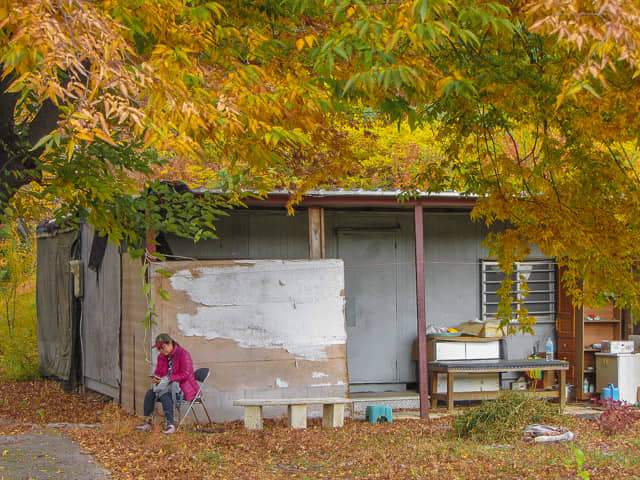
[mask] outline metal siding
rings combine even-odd
[[[415,240],[413,214],[412,212],[399,217],[401,228],[398,239],[397,256],[398,262],[397,287],[397,320],[398,330],[396,336],[398,359],[398,377],[400,382],[414,382],[416,378],[415,364],[411,359],[411,351],[413,342],[417,335],[416,275],[415,256]]]
[[[480,286],[479,261],[489,254],[480,244],[488,232],[482,223],[470,221],[468,213],[442,213],[424,212],[425,260],[426,324],[453,327],[464,321],[480,317]],[[339,258],[337,228],[385,228],[391,226],[400,227],[395,233],[396,241],[395,265],[396,271],[395,290],[384,287],[370,295],[380,299],[395,302],[396,314],[396,331],[393,339],[387,339],[387,346],[396,352],[397,371],[392,381],[415,382],[415,362],[410,360],[411,345],[417,334],[416,330],[414,226],[411,212],[395,212],[325,209],[325,240],[326,258]],[[308,218],[306,210],[297,210],[295,216],[287,216],[285,210],[247,211],[237,210],[216,222],[220,239],[195,243],[171,237],[170,242],[175,254],[204,259],[228,259],[239,258],[258,259],[281,258],[285,259],[308,258]],[[536,336],[520,335],[507,338],[507,353],[510,358],[517,358],[530,352],[534,343],[543,339],[541,346],[554,328],[540,325],[535,327]],[[383,257],[381,252],[378,259],[372,257],[370,263],[375,263]],[[540,253],[534,248],[535,256]]]
[[[481,244],[487,234],[487,230],[481,223],[472,221],[467,214],[445,214],[425,213],[425,267],[427,308],[426,323],[438,326],[454,327],[463,322],[481,317],[481,307],[480,260],[488,258],[488,251]],[[522,359],[532,354],[534,346],[538,344],[538,351],[543,350],[548,336],[554,337],[555,327],[554,323],[542,323],[534,326],[534,335],[526,334],[509,335],[506,339],[505,355],[507,359]],[[541,258],[541,252],[533,245],[530,257]],[[503,375],[507,381],[517,373]]]
[[[169,236],[168,240],[174,255],[204,260],[212,259],[303,259],[309,257],[308,236],[308,216],[306,210],[296,211],[294,216],[288,216],[285,210],[271,211],[243,211],[239,210],[230,212],[229,216],[222,216],[216,223],[217,234],[219,238],[214,240],[201,240],[197,244],[187,239],[174,236]]]
[[[83,351],[83,372],[87,387],[112,397],[119,398],[121,376],[120,359],[121,288],[121,267],[119,247],[110,242],[107,245],[103,260],[97,271],[87,268],[94,232],[88,225],[82,227],[82,257],[84,272],[84,294],[82,300],[82,309],[81,332]]]
[[[484,237],[480,223],[472,222],[468,214],[460,215],[426,213],[424,218],[425,242],[425,282],[426,304],[426,325],[451,327],[476,318],[480,318],[479,299],[480,294],[479,271],[479,260],[484,254],[481,243]]]

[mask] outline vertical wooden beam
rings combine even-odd
[[[422,205],[416,205],[414,211],[415,245],[415,254],[417,317],[418,353],[418,375],[420,403],[420,415],[423,420],[429,418],[429,395],[427,361],[426,334],[426,312],[425,289],[424,252],[424,232],[423,209]]]
[[[308,209],[309,235],[309,245],[310,259],[321,259],[325,258],[325,241],[324,218],[324,209],[319,207],[311,207]]]
[[[146,232],[145,244],[145,248],[150,257],[149,256],[150,261],[155,261],[155,257],[153,257],[157,250],[156,233],[154,229],[150,229],[150,230]]]

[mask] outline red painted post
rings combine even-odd
[[[426,312],[425,289],[424,254],[424,233],[423,208],[421,204],[417,204],[414,209],[416,281],[417,321],[418,349],[418,366],[420,406],[420,415],[422,419],[428,419],[429,415],[429,393],[426,348]]]

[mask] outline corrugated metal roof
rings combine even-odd
[[[433,193],[425,192],[417,192],[411,195],[407,194],[400,198],[404,192],[399,189],[394,190],[374,189],[348,189],[339,188],[335,189],[315,189],[307,191],[296,205],[301,207],[308,206],[366,206],[408,207],[418,204],[442,207],[462,207],[469,208],[473,206],[478,197],[477,195],[468,195],[453,191]],[[256,206],[265,205],[285,205],[296,192],[284,189],[269,191],[264,198],[247,198],[242,200],[248,205]],[[221,188],[208,189],[203,188],[191,189],[195,193],[225,193]]]

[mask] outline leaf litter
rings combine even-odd
[[[67,424],[65,430],[79,446],[110,472],[113,479],[157,479],[160,472],[172,472],[173,478],[206,479],[451,479],[554,479],[577,478],[576,456],[571,444],[531,444],[519,438],[498,449],[474,440],[456,438],[451,427],[452,416],[423,420],[396,420],[392,423],[374,424],[347,418],[343,428],[322,428],[320,419],[310,419],[307,430],[293,430],[287,427],[285,419],[267,420],[262,431],[246,430],[241,421],[218,423],[214,433],[190,425],[173,435],[161,435],[159,422],[151,433],[133,431],[139,419],[94,393],[65,393],[56,383],[49,381],[30,382],[0,382],[0,435],[19,434],[34,425]],[[604,435],[598,428],[596,421],[565,416],[563,426],[576,433],[575,447],[584,451],[585,460],[580,468],[594,479],[640,478],[640,427],[637,422],[617,436]],[[85,426],[99,424],[98,428],[74,428],[73,424]]]

